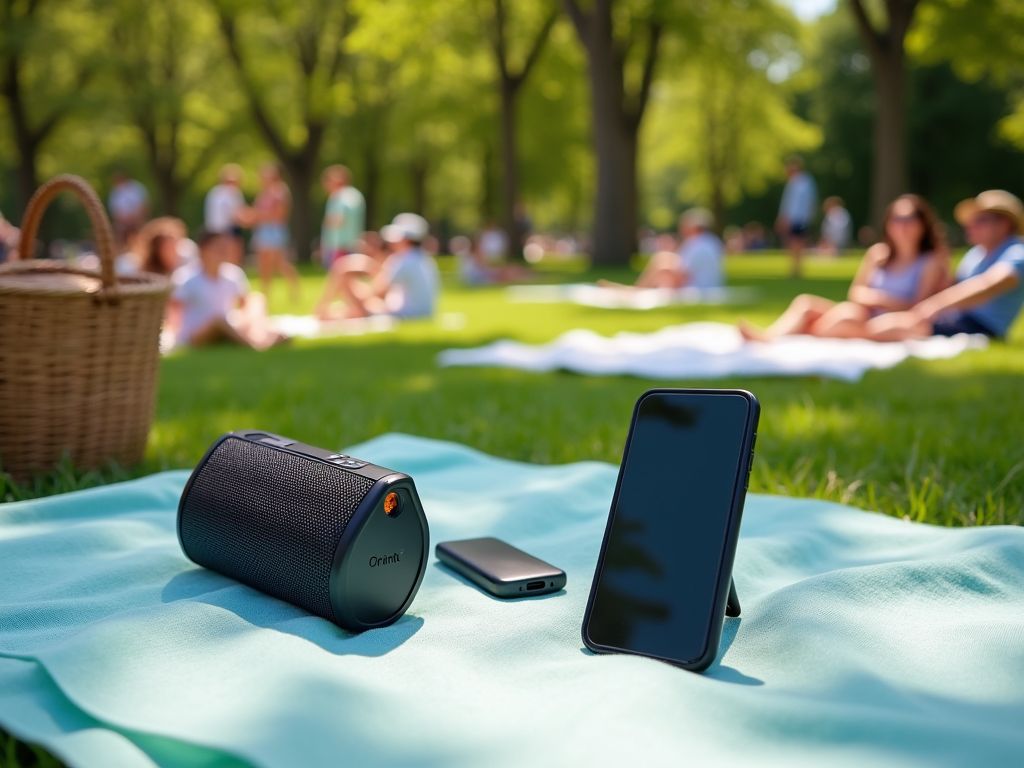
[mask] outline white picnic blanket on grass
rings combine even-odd
[[[853,382],[859,380],[869,368],[888,369],[909,357],[928,359],[949,359],[968,349],[984,349],[989,340],[980,334],[883,343],[854,339],[824,339],[807,336],[786,337],[770,343],[744,341],[734,326],[719,323],[701,322],[667,327],[651,334],[624,332],[608,338],[589,330],[572,330],[545,345],[531,345],[505,339],[480,348],[444,350],[437,359],[440,366],[476,366],[505,367],[540,372],[562,369],[586,375],[629,375],[658,379],[709,379],[739,376],[821,376]]]
[[[290,337],[309,339],[359,335],[393,331],[399,322],[394,318],[386,315],[336,320],[322,320],[312,315],[273,315],[268,318],[268,324],[272,330]]]
[[[511,303],[574,303],[579,305],[609,309],[647,310],[676,305],[718,305],[751,303],[757,299],[758,293],[754,287],[725,287],[699,288],[687,287],[679,289],[659,288],[636,289],[607,287],[590,284],[564,284],[560,285],[527,285],[511,286],[506,289],[506,299]]]

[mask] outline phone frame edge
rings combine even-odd
[[[741,389],[677,388],[652,388],[641,394],[634,406],[599,554],[590,589],[581,629],[582,640],[586,648],[596,654],[612,654],[616,653],[639,656],[665,662],[690,671],[699,672],[711,665],[716,657],[720,645],[740,526],[747,490],[743,485],[747,470],[742,457],[752,452],[761,409],[759,401],[751,391]],[[725,544],[723,549],[710,626],[703,653],[695,660],[681,660],[598,644],[588,637],[588,628],[599,579],[603,571],[608,539],[614,518],[613,514],[619,494],[627,456],[641,404],[650,396],[660,394],[740,395],[748,402],[748,410],[744,436],[736,475]]]

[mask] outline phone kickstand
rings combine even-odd
[[[736,589],[734,577],[730,582],[730,587],[726,607],[726,617],[739,617],[741,613],[741,608]]]

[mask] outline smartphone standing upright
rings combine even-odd
[[[731,615],[738,615],[739,608],[731,578],[742,512],[753,456],[760,406],[753,394],[740,390],[658,389],[642,394],[635,407],[582,628],[583,643],[594,652],[635,654],[658,659],[698,672],[709,666],[716,656],[728,603]]]

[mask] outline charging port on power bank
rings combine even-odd
[[[537,590],[544,588],[546,582],[542,580],[540,581],[535,581],[529,582],[526,586],[527,591]]]

